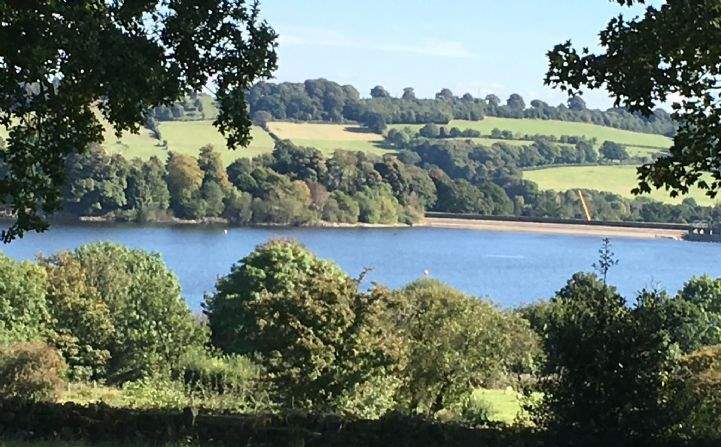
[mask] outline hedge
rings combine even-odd
[[[135,441],[168,442],[189,440],[238,446],[246,445],[261,446],[388,446],[401,447],[450,446],[529,447],[539,445],[538,435],[528,430],[473,429],[457,425],[434,422],[412,417],[394,415],[378,420],[358,420],[329,415],[210,415],[187,409],[181,412],[140,411],[112,407],[102,404],[81,405],[77,404],[31,403],[22,401],[0,400],[0,437],[10,438],[20,436],[24,438],[101,441]]]

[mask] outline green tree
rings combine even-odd
[[[514,93],[509,96],[507,103],[508,108],[514,111],[523,111],[525,108],[525,103],[522,97],[518,94]]]
[[[46,275],[42,268],[31,262],[18,262],[0,253],[0,343],[32,341],[45,339],[51,331],[49,324],[51,320],[46,297]]]
[[[407,100],[415,100],[416,96],[413,88],[411,87],[407,87],[403,89],[402,99]]]
[[[538,340],[526,321],[513,314],[506,314],[489,303],[466,295],[436,280],[424,279],[410,284],[398,292],[401,310],[398,317],[398,325],[408,349],[408,362],[403,374],[403,386],[398,394],[401,406],[415,413],[433,416],[441,410],[451,408],[469,397],[474,389],[491,385],[505,378],[508,373],[521,370],[530,371],[539,349]]]
[[[355,394],[361,390],[377,398],[376,405],[386,400],[379,397],[394,392],[393,381],[385,378],[402,356],[401,348],[389,325],[385,324],[384,294],[379,291],[367,293],[358,291],[358,282],[343,272],[333,263],[319,259],[299,244],[291,241],[275,240],[260,246],[232,268],[230,274],[218,281],[215,294],[207,297],[204,307],[210,326],[213,344],[227,353],[251,356],[264,368],[275,389],[276,399],[283,407],[310,410],[343,410],[342,406],[363,397]]]
[[[671,298],[664,294],[658,297],[660,302],[659,307],[663,310],[665,323],[673,341],[678,344],[683,352],[688,353],[707,346],[721,344],[721,279],[715,279],[705,275],[690,279],[678,293],[677,295]]]
[[[165,180],[166,176],[165,166],[160,161],[157,157],[153,156],[146,162],[136,159],[131,162],[130,168],[127,178],[127,187],[125,192],[128,208],[137,212],[139,220],[145,220],[151,217],[153,212],[163,212],[169,208],[170,204],[170,194]]]
[[[254,221],[260,223],[273,223],[287,225],[299,225],[317,220],[317,216],[310,206],[311,202],[310,191],[306,183],[299,181],[289,181],[284,176],[285,182],[276,185],[267,190],[262,197],[255,197],[252,204],[253,216]]]
[[[676,438],[685,441],[686,446],[696,444],[701,445],[718,440],[721,436],[721,426],[719,422],[721,418],[721,345],[703,348],[683,356],[679,362],[679,366],[671,378],[671,386],[673,390],[671,402],[674,411],[680,416],[680,420],[670,431]]]
[[[391,96],[385,88],[379,85],[374,87],[373,87],[370,92],[371,97],[374,98],[390,98]]]
[[[115,335],[115,327],[109,303],[104,300],[98,289],[89,283],[85,269],[77,258],[68,252],[63,252],[48,258],[40,258],[39,263],[47,272],[47,298],[52,317],[53,333],[51,343],[59,349],[68,365],[70,378],[74,380],[104,380],[107,376],[107,368]]]
[[[604,141],[599,151],[602,156],[607,159],[612,160],[616,160],[621,161],[626,160],[630,158],[628,152],[624,146],[614,142],[610,141]]]
[[[281,141],[276,143],[272,154],[274,161],[270,167],[275,171],[281,174],[289,176],[293,180],[300,180],[308,182],[316,182],[320,181],[326,177],[327,169],[323,155],[319,150],[312,148],[307,148],[295,146],[289,141]]]
[[[614,266],[618,265],[619,261],[615,256],[615,254],[612,250],[611,244],[609,238],[603,238],[601,247],[598,252],[599,256],[598,261],[593,264],[593,268],[599,273],[604,283],[606,283],[609,270]]]
[[[398,201],[394,196],[386,183],[381,187],[376,189],[365,186],[357,193],[353,197],[357,201],[359,208],[359,221],[367,223],[380,224],[390,224],[397,223],[400,209]]]
[[[201,188],[203,184],[204,174],[198,165],[197,161],[194,157],[182,154],[171,152],[166,165],[167,178],[166,179],[167,185],[170,195],[170,202],[171,208],[177,217],[186,218],[199,218],[205,216],[205,204],[201,194]]]
[[[436,124],[432,123],[428,123],[419,129],[419,134],[424,137],[429,138],[438,138],[440,134],[440,127]]]
[[[611,444],[632,440],[651,441],[668,427],[672,416],[665,407],[666,381],[675,364],[675,351],[662,322],[655,302],[642,295],[632,310],[613,287],[607,286],[594,275],[576,273],[551,301],[550,308],[544,309],[544,344],[547,362],[540,390],[544,396],[541,404],[533,410],[538,423],[571,438],[582,444],[587,442]]]
[[[436,93],[435,98],[441,100],[452,101],[455,97],[453,93],[450,89],[446,88],[443,88],[440,92]]]
[[[249,193],[240,191],[234,190],[229,191],[225,199],[225,206],[223,216],[228,219],[233,223],[238,224],[248,224],[252,222],[252,197]]]
[[[188,90],[200,90],[212,81],[220,111],[214,123],[226,137],[231,148],[250,142],[250,122],[244,98],[246,89],[259,78],[269,77],[276,67],[275,32],[259,15],[258,4],[237,0],[225,0],[209,3],[200,8],[192,2],[157,0],[137,2],[111,2],[84,0],[69,3],[47,2],[12,2],[0,6],[0,34],[4,43],[0,50],[0,124],[10,129],[6,150],[0,153],[0,160],[8,172],[0,179],[0,202],[8,205],[15,214],[15,221],[1,235],[6,242],[28,230],[47,229],[45,217],[60,207],[64,172],[64,161],[71,153],[84,151],[91,143],[101,143],[103,127],[94,108],[119,132],[125,130],[137,131],[146,121],[146,111],[156,105],[168,105],[182,98]]]
[[[127,200],[125,192],[127,185],[127,177],[130,170],[129,163],[120,155],[109,156],[101,147],[97,146],[82,154],[75,154],[66,158],[66,173],[68,180],[65,184],[64,200],[66,209],[75,215],[101,215],[120,210],[126,206]]]
[[[325,204],[322,213],[322,220],[329,222],[352,223],[357,223],[359,218],[360,209],[358,203],[349,195],[339,190],[337,190],[332,192]]]
[[[219,152],[211,145],[201,147],[197,161],[198,166],[203,173],[203,183],[212,182],[216,183],[223,191],[229,190],[230,184],[226,170],[223,163]]]
[[[578,111],[582,111],[587,109],[586,103],[580,95],[575,95],[571,97],[570,97],[568,101],[568,107],[572,110]]]
[[[112,382],[124,382],[167,371],[186,350],[204,343],[203,330],[198,326],[180,293],[180,287],[174,274],[169,271],[159,254],[145,252],[110,243],[96,243],[82,246],[51,261],[54,268],[78,268],[63,260],[64,256],[76,260],[84,274],[85,286],[92,297],[99,298],[100,303],[88,302],[89,296],[79,298],[83,305],[71,306],[78,299],[76,286],[54,291],[66,290],[70,295],[56,295],[54,300],[67,309],[62,312],[68,318],[60,327],[68,328],[78,340],[78,344],[100,349],[106,348],[110,355],[105,374],[106,378]],[[90,319],[85,313],[92,306],[102,322],[105,305],[108,309],[113,328],[108,346],[94,344],[99,336],[86,328],[89,323],[77,324],[75,322]]]

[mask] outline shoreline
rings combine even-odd
[[[654,228],[641,228],[614,226],[551,223],[533,222],[503,221],[472,219],[427,217],[421,223],[414,225],[430,228],[464,229],[482,231],[512,232],[529,233],[556,234],[583,236],[596,236],[621,237],[643,239],[662,239],[683,240],[686,231],[681,230]]]
[[[641,239],[661,239],[684,240],[687,230],[647,227],[632,227],[609,225],[587,225],[580,223],[566,223],[519,221],[444,217],[425,217],[420,221],[411,225],[401,223],[391,224],[345,223],[319,222],[303,225],[259,224],[247,225],[232,225],[225,219],[220,218],[197,220],[183,220],[177,218],[139,223],[119,221],[102,217],[83,217],[70,219],[52,219],[50,225],[116,225],[144,227],[161,226],[196,227],[253,228],[281,228],[380,229],[429,228],[461,229],[466,230],[518,233],[528,233],[599,237],[619,237]]]

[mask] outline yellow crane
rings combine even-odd
[[[591,216],[587,205],[583,194],[581,190],[577,190],[581,203],[583,210],[585,214],[586,218],[587,221],[591,221]]]

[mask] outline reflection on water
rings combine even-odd
[[[512,306],[550,296],[563,285],[574,271],[590,271],[601,242],[598,237],[587,237],[432,228],[373,229],[235,228],[180,226],[176,227],[116,225],[83,225],[79,226],[55,226],[43,234],[31,234],[1,249],[10,256],[21,259],[32,259],[37,253],[50,254],[61,249],[71,249],[88,242],[109,240],[135,247],[159,252],[180,280],[184,294],[193,308],[198,309],[204,293],[212,290],[218,277],[227,273],[233,263],[249,253],[254,246],[270,238],[284,237],[298,239],[320,256],[334,260],[351,275],[358,275],[365,267],[372,268],[367,280],[398,287],[427,273],[471,294],[488,297],[503,305]],[[721,244],[682,242],[662,239],[650,240],[620,238],[611,240],[620,264],[609,273],[609,281],[627,295],[643,288],[661,287],[674,292],[691,276],[707,273],[721,277]]]

